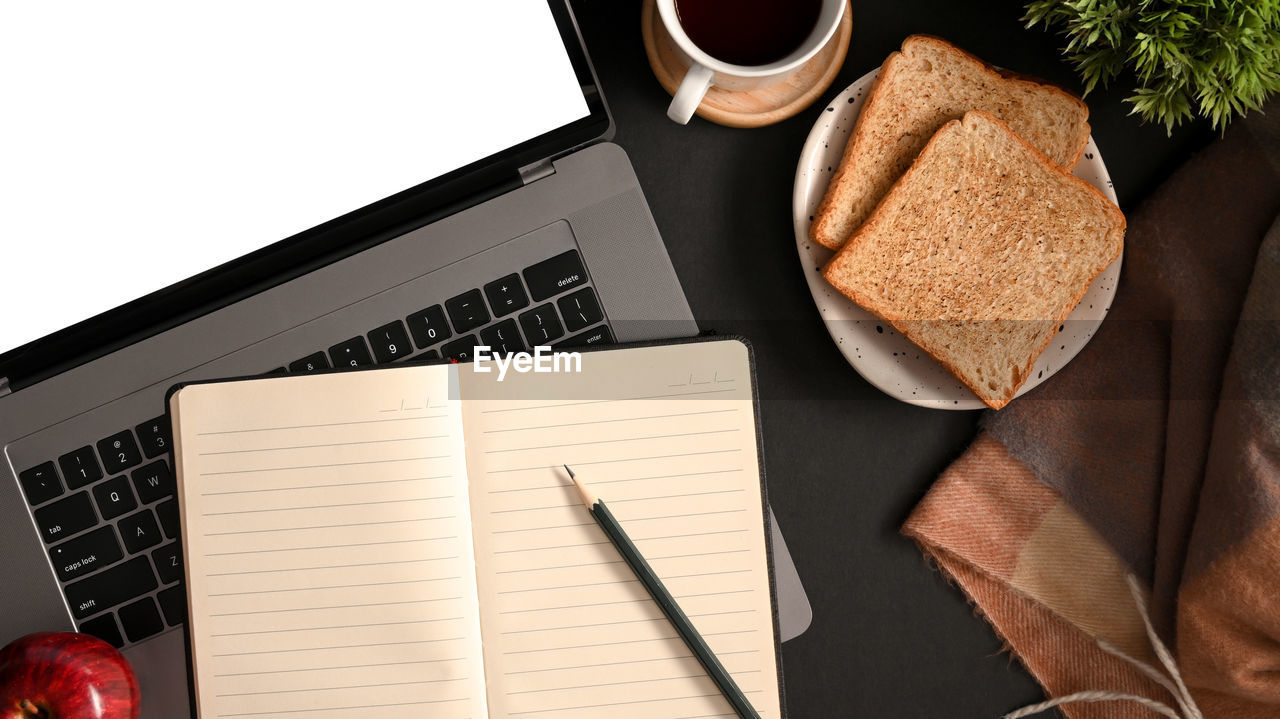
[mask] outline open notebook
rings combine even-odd
[[[467,363],[204,383],[181,386],[170,396],[189,601],[189,639],[196,710],[199,718],[340,719],[375,713],[442,719],[586,717],[732,717],[733,711],[574,494],[561,465],[568,463],[602,496],[763,717],[781,717],[780,672],[749,351],[737,340],[708,340],[581,353],[581,372],[484,374]]]

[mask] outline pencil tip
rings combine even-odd
[[[562,465],[568,473],[572,483],[578,492],[585,506],[590,509],[598,500],[586,487],[582,481],[577,479],[575,473],[566,465]]]

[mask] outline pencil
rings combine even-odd
[[[568,466],[564,465],[585,506],[680,635],[692,653],[699,661],[738,715],[744,719],[759,719],[759,715],[750,704],[742,691],[721,663],[607,507],[604,501],[590,491]]]

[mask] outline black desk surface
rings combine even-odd
[[[747,130],[725,128],[696,118],[683,128],[664,117],[669,98],[651,74],[639,31],[640,2],[576,0],[573,5],[617,126],[616,142],[628,151],[700,327],[748,335],[757,351],[770,498],[812,602],[815,618],[807,633],[783,646],[787,699],[790,716],[994,717],[1043,697],[1035,682],[1002,648],[995,634],[897,530],[941,470],[969,444],[981,413],[921,409],[887,398],[861,378],[835,349],[815,310],[794,249],[790,210],[793,177],[799,152],[815,120],[832,96],[879,63],[912,32],[943,36],[995,64],[1055,81],[1080,92],[1080,84],[1057,50],[1061,40],[1041,30],[1023,30],[1021,2],[901,1],[853,4],[853,40],[842,72],[820,100],[798,116],[771,127]],[[1168,138],[1164,130],[1129,117],[1122,84],[1088,98],[1094,135],[1127,213],[1212,134],[1202,126],[1185,126]]]

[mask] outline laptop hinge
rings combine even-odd
[[[555,173],[555,169],[550,159],[544,159],[519,169],[519,174],[524,185],[526,185]]]
[[[9,379],[6,377],[0,377],[0,397],[6,396],[11,393],[11,391],[9,383]]]

